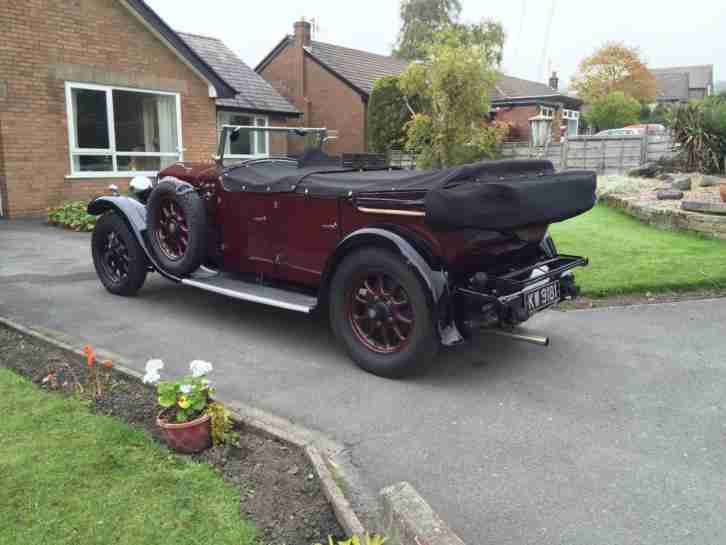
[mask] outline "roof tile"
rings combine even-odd
[[[221,41],[215,38],[179,32],[178,35],[203,59],[218,73],[238,90],[239,94],[233,98],[216,100],[217,106],[294,114],[299,114],[298,110],[258,74],[250,68],[233,52]]]

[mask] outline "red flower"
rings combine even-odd
[[[83,351],[86,356],[87,361],[87,365],[89,369],[92,368],[96,360],[96,357],[94,352],[91,346],[90,345],[86,345],[83,350]]]

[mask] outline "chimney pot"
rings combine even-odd
[[[558,90],[559,84],[559,79],[556,71],[553,71],[551,76],[549,80],[549,87],[553,89],[554,90]]]
[[[296,46],[301,47],[310,47],[311,43],[311,24],[303,19],[294,23],[294,34],[295,42]]]

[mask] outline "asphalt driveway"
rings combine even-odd
[[[726,334],[726,299],[608,310],[542,313],[529,328],[550,334],[554,345],[545,349],[484,336],[471,346],[445,351],[435,369],[425,377],[407,381],[388,381],[358,371],[335,345],[323,320],[222,298],[151,277],[137,299],[116,298],[103,290],[92,269],[88,235],[65,232],[36,223],[0,221],[0,314],[28,326],[58,331],[81,343],[89,342],[126,356],[140,370],[150,357],[160,357],[179,373],[194,357],[214,362],[221,397],[252,404],[328,434],[349,446],[356,464],[375,490],[400,479],[410,481],[468,543],[605,545],[626,544],[714,544],[726,542]]]

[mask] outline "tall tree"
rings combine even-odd
[[[401,0],[400,13],[402,24],[399,34],[397,45],[394,50],[394,55],[400,58],[411,60],[416,60],[424,57],[427,44],[431,43],[434,34],[443,28],[452,24],[457,20],[461,10],[460,0]]]
[[[592,103],[605,97],[613,91],[620,91],[634,98],[642,104],[649,104],[655,102],[657,91],[657,85],[655,77],[648,69],[637,48],[630,48],[619,42],[608,42],[592,55],[587,57],[581,62],[578,72],[572,80],[572,88],[576,90],[581,98],[587,102]]]
[[[434,34],[432,41],[426,48],[426,61],[412,64],[400,77],[400,88],[407,97],[421,97],[420,107],[407,127],[407,149],[419,154],[419,166],[448,166],[469,162],[485,156],[492,156],[496,144],[507,132],[506,128],[488,125],[486,121],[490,106],[490,93],[496,77],[496,70],[484,51],[484,44],[471,45],[456,27],[448,27]]]

